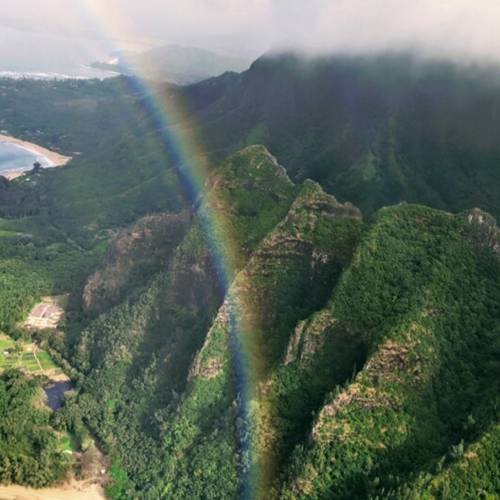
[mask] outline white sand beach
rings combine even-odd
[[[0,133],[0,143],[6,143],[15,144],[15,145],[33,153],[44,157],[47,161],[46,163],[52,167],[60,167],[66,165],[72,158],[50,150],[41,146],[6,135]],[[19,170],[13,170],[3,173],[2,175],[10,180],[11,180],[24,174],[26,170],[21,169]]]

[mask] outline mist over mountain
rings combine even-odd
[[[500,154],[496,133],[500,112],[500,67],[495,64],[460,64],[444,59],[430,59],[404,52],[363,56],[340,55],[307,57],[293,52],[268,54],[260,58],[215,101],[207,100],[197,119],[202,127],[206,150],[222,156],[250,143],[266,144],[287,167],[289,174],[296,179],[313,178],[342,200],[349,200],[369,212],[381,206],[402,201],[425,203],[435,207],[457,211],[478,205],[496,214],[500,214],[497,166]],[[205,83],[185,89],[186,95],[198,96]]]
[[[72,159],[60,168],[25,167],[12,181],[0,176],[0,497],[110,498],[114,500],[207,499],[459,500],[500,498],[500,172],[500,63],[497,55],[499,8],[492,0],[442,2],[386,0],[197,0],[171,1],[87,0],[24,0],[0,9],[0,33],[16,35],[0,48],[4,64],[80,66],[82,59],[123,74],[106,79],[0,79],[0,130],[7,142],[12,135],[27,148],[42,146]]]

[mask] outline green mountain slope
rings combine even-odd
[[[159,84],[152,85],[153,97],[186,111],[190,119],[171,125],[173,132],[192,133],[193,127],[199,130],[200,139],[215,169],[225,156],[253,143],[268,145],[295,182],[311,178],[342,201],[350,201],[367,213],[386,205],[407,201],[456,212],[476,206],[500,216],[497,166],[500,155],[495,132],[498,128],[500,79],[498,67],[462,66],[445,61],[423,60],[407,54],[305,58],[295,54],[269,54],[257,60],[242,75],[227,74],[183,88]],[[63,173],[43,176],[42,211],[49,211],[58,225],[68,231],[76,227],[82,231],[127,225],[148,212],[186,208],[171,156],[157,136],[159,124],[151,117],[151,103],[140,84],[133,79],[122,77],[101,82],[28,82],[1,82],[2,127],[12,134],[68,153],[81,152]]]
[[[369,213],[382,206],[403,201],[427,204],[442,209],[458,211],[477,206],[500,216],[497,166],[500,156],[496,135],[500,105],[500,76],[498,67],[462,66],[445,61],[423,60],[408,54],[308,57],[287,53],[266,55],[259,59],[231,85],[223,95],[200,111],[198,121],[202,124],[206,149],[217,155],[231,152],[253,142],[265,144],[272,150],[294,180],[312,178],[341,200],[350,201]],[[198,89],[196,85],[185,90],[188,97]]]
[[[112,461],[109,495],[114,498],[235,498],[252,494],[258,498],[498,498],[500,341],[500,235],[494,219],[500,213],[497,139],[499,82],[496,69],[462,68],[446,63],[416,61],[406,57],[352,58],[339,57],[309,60],[284,55],[259,59],[247,73],[168,92],[186,99],[195,115],[214,166],[201,199],[187,202],[170,156],[144,108],[144,95],[128,87],[129,81],[41,84],[1,82],[4,125],[13,133],[69,153],[81,151],[69,166],[0,186],[0,282],[0,328],[15,334],[30,305],[42,294],[71,292],[66,321],[60,333],[46,336],[52,352],[72,376],[77,392],[56,415],[60,426],[77,434],[88,426]],[[62,474],[48,429],[46,464],[57,461],[43,485]],[[260,142],[270,145],[288,169],[284,170]],[[15,92],[27,98],[16,115]],[[33,457],[41,450],[18,438]],[[224,266],[214,250],[214,243],[224,250]],[[216,159],[247,145],[223,162]],[[398,203],[404,199],[433,206]]]
[[[388,492],[387,497],[408,499],[427,498],[496,498],[500,489],[499,479],[500,475],[499,464],[499,425],[495,424],[479,438],[466,447],[461,442],[450,450],[449,455],[443,457],[438,464],[434,473],[421,473],[415,480],[404,486],[392,491]],[[448,460],[448,467],[443,467]]]
[[[193,357],[201,345],[222,300],[215,263],[212,259],[207,240],[208,234],[204,232],[204,216],[202,212],[195,220],[187,221],[187,231],[169,258],[165,253],[161,264],[143,275],[146,279],[130,287],[124,301],[93,319],[77,338],[70,358],[80,374],[83,390],[80,402],[86,421],[110,450],[137,487],[157,489],[160,482],[161,460],[165,453],[159,434],[185,388]],[[209,208],[217,213],[217,226],[213,230],[222,237],[225,232],[242,252],[230,257],[237,270],[266,233],[283,217],[291,203],[296,189],[273,158],[264,148],[254,147],[235,155],[223,164],[208,187],[207,199],[215,201]],[[126,266],[137,269],[138,260],[132,256],[142,252],[142,259],[151,261],[152,255],[165,249],[161,239],[149,238],[153,245],[144,245],[139,241],[125,252],[127,258],[119,256],[108,261],[111,266],[101,270],[101,276],[113,273],[116,262],[124,262]],[[87,302],[93,303],[94,276],[87,286]],[[129,231],[133,234],[148,221],[144,221]],[[161,245],[155,248],[155,240]],[[126,236],[119,236],[118,242]]]
[[[478,209],[456,215],[421,206],[404,204],[379,210],[365,223],[355,206],[340,203],[311,180],[295,186],[265,148],[252,146],[228,158],[207,185],[208,210],[216,210],[218,224],[207,233],[204,208],[189,216],[148,217],[116,237],[102,269],[87,283],[86,300],[99,302],[103,298],[100,280],[105,275],[111,298],[83,316],[84,330],[68,336],[65,355],[72,365],[81,393],[65,407],[69,421],[77,413],[98,437],[113,461],[110,495],[115,498],[235,498],[250,491],[258,498],[396,498],[419,491],[437,495],[461,487],[456,473],[462,462],[484,454],[484,462],[471,462],[469,492],[499,493],[494,473],[499,446],[495,431],[498,420],[500,262],[498,258],[499,233],[492,218]],[[233,269],[231,285],[223,297],[209,243],[214,234],[236,242],[229,256]],[[252,368],[242,379],[242,367]]]
[[[247,467],[257,466],[262,457],[239,457],[238,427],[242,425],[238,407],[248,402],[238,402],[237,385],[234,363],[239,363],[231,346],[236,341],[247,345],[244,361],[258,371],[249,383],[259,384],[279,362],[291,328],[300,319],[307,316],[324,303],[327,294],[338,278],[342,267],[348,262],[360,231],[360,214],[355,207],[339,205],[333,197],[324,194],[317,184],[305,183],[285,218],[263,241],[258,249],[235,279],[199,353],[194,361],[187,391],[175,413],[173,421],[165,425],[165,439],[168,444],[166,474],[163,479],[165,495],[177,498],[209,496],[231,498],[237,495],[243,486],[240,481]],[[231,324],[231,316],[238,314],[242,338],[234,339]],[[180,455],[185,456],[185,460],[179,461],[174,458]],[[197,476],[197,482],[192,481],[193,474]]]
[[[310,430],[310,441],[294,452],[288,473],[289,477],[279,496],[287,498],[363,498],[385,494],[419,472],[433,473],[438,464],[452,466],[455,447],[474,440],[498,421],[498,327],[498,273],[500,269],[498,258],[469,242],[479,229],[462,218],[416,206],[403,206],[380,211],[358,250],[351,265],[334,294],[329,309],[334,319],[333,326],[319,333],[326,337],[322,342],[336,344],[347,329],[366,346],[367,362],[351,381],[345,380],[346,386],[334,385]],[[494,475],[487,480],[490,493],[495,493]]]

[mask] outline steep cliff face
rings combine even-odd
[[[238,153],[222,164],[204,192],[206,205],[201,206],[188,223],[183,216],[161,216],[149,217],[118,236],[111,246],[106,266],[92,277],[87,285],[88,304],[99,307],[99,291],[103,288],[107,307],[89,324],[73,347],[73,362],[85,376],[82,398],[90,425],[118,455],[126,471],[132,474],[133,484],[151,483],[151,459],[161,457],[164,449],[157,438],[185,389],[194,356],[201,347],[223,298],[212,251],[214,237],[219,245],[230,244],[232,251],[228,255],[228,275],[238,271],[261,240],[284,216],[295,196],[296,188],[268,151],[261,147],[252,147]],[[144,457],[125,453],[132,442],[140,449],[151,449],[150,456]],[[135,430],[125,433],[122,426],[125,422]]]
[[[269,378],[285,355],[287,345],[296,323],[324,305],[344,268],[349,262],[358,240],[362,225],[360,212],[350,204],[340,204],[313,182],[304,182],[286,216],[264,239],[244,267],[237,275],[193,365],[189,385],[170,426],[166,427],[165,440],[173,445],[166,454],[170,458],[183,454],[187,459],[181,462],[168,458],[165,481],[171,485],[170,492],[175,498],[181,498],[189,492],[197,497],[207,492],[225,491],[228,496],[237,496],[246,469],[261,468],[272,474],[270,448],[281,443],[272,437],[277,430],[270,416],[271,403],[266,400]],[[251,363],[253,373],[248,374],[249,391],[253,400],[252,417],[256,426],[252,440],[258,455],[235,460],[241,450],[238,438],[241,432],[251,432],[250,428],[242,429],[243,422],[237,423],[238,413],[246,402],[240,401],[234,382],[242,376],[234,364]],[[217,461],[226,473],[221,477],[218,468],[200,467],[200,480],[195,486],[189,482],[195,467],[199,468],[205,454],[210,457],[217,456]],[[173,433],[179,425],[188,425],[193,431],[188,439],[176,440]],[[236,479],[228,490],[228,477]],[[238,357],[246,358],[238,362]]]
[[[472,231],[470,233],[470,239],[479,246],[488,248],[497,254],[500,254],[500,230],[497,226],[496,220],[492,215],[477,208],[462,212],[463,216],[472,227]]]
[[[339,204],[313,183],[305,183],[283,221],[265,238],[236,278],[191,368],[189,385],[163,435],[167,443],[165,479],[173,498],[222,491],[229,497],[237,496],[245,478],[259,476],[259,483],[252,487],[259,498],[365,498],[385,492],[390,496],[408,491],[415,475],[423,492],[429,485],[423,474],[444,461],[452,466],[455,443],[473,441],[497,421],[496,411],[498,362],[493,370],[484,371],[479,364],[489,364],[499,352],[498,279],[500,268],[489,248],[485,255],[470,238],[469,219],[413,205],[402,205],[380,211],[359,238],[362,226],[355,208]],[[238,393],[241,348],[253,369],[250,393]],[[492,486],[489,465],[475,482]],[[178,428],[190,429],[189,434],[177,439]],[[487,439],[489,461],[496,445]],[[243,419],[242,410],[247,403],[249,414]]]
[[[439,491],[448,499],[447,489],[453,488],[457,444],[464,450],[470,442],[472,452],[478,448],[474,441],[498,422],[498,363],[491,360],[499,353],[499,311],[496,297],[500,297],[498,262],[491,251],[485,253],[469,240],[470,228],[468,219],[419,207],[402,205],[380,211],[364,236],[351,265],[345,273],[325,311],[301,329],[300,340],[307,345],[307,338],[313,338],[315,347],[308,350],[306,358],[296,358],[285,367],[290,373],[295,365],[299,373],[299,385],[324,394],[324,401],[318,406],[303,446],[296,448],[287,466],[288,480],[278,488],[276,495],[281,498],[365,498],[377,495],[390,498],[418,498],[426,491]],[[485,466],[465,489],[472,495],[478,484],[488,485],[485,491],[491,494],[495,491],[492,472],[496,468],[492,453],[498,443],[486,438]],[[357,345],[364,352],[351,372],[339,377],[339,359],[354,361]],[[279,402],[285,404],[290,401],[293,385],[288,382],[290,389],[281,390]],[[431,485],[434,473],[441,477],[439,488]],[[315,384],[307,379],[318,375],[321,379]],[[442,467],[451,469],[442,479]],[[323,337],[318,349],[318,336]]]

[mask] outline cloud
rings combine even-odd
[[[115,39],[148,38],[154,43],[171,42],[204,46],[209,48],[256,55],[272,47],[291,47],[309,51],[346,51],[365,52],[391,49],[410,48],[437,55],[478,57],[500,59],[500,2],[496,0],[143,0],[43,0],[44,9],[40,9],[40,0],[19,0],[0,4],[0,22],[13,19],[40,29],[59,29],[63,32],[84,33],[92,32]]]
[[[337,0],[332,2],[322,1],[321,13],[316,24],[303,39],[297,41],[297,45],[319,50],[344,50],[362,52],[408,48],[417,49],[425,53],[449,56],[465,56],[496,58],[500,57],[500,33],[498,26],[500,19],[500,3],[495,0],[346,0]],[[284,39],[280,43],[287,44],[288,40]]]

